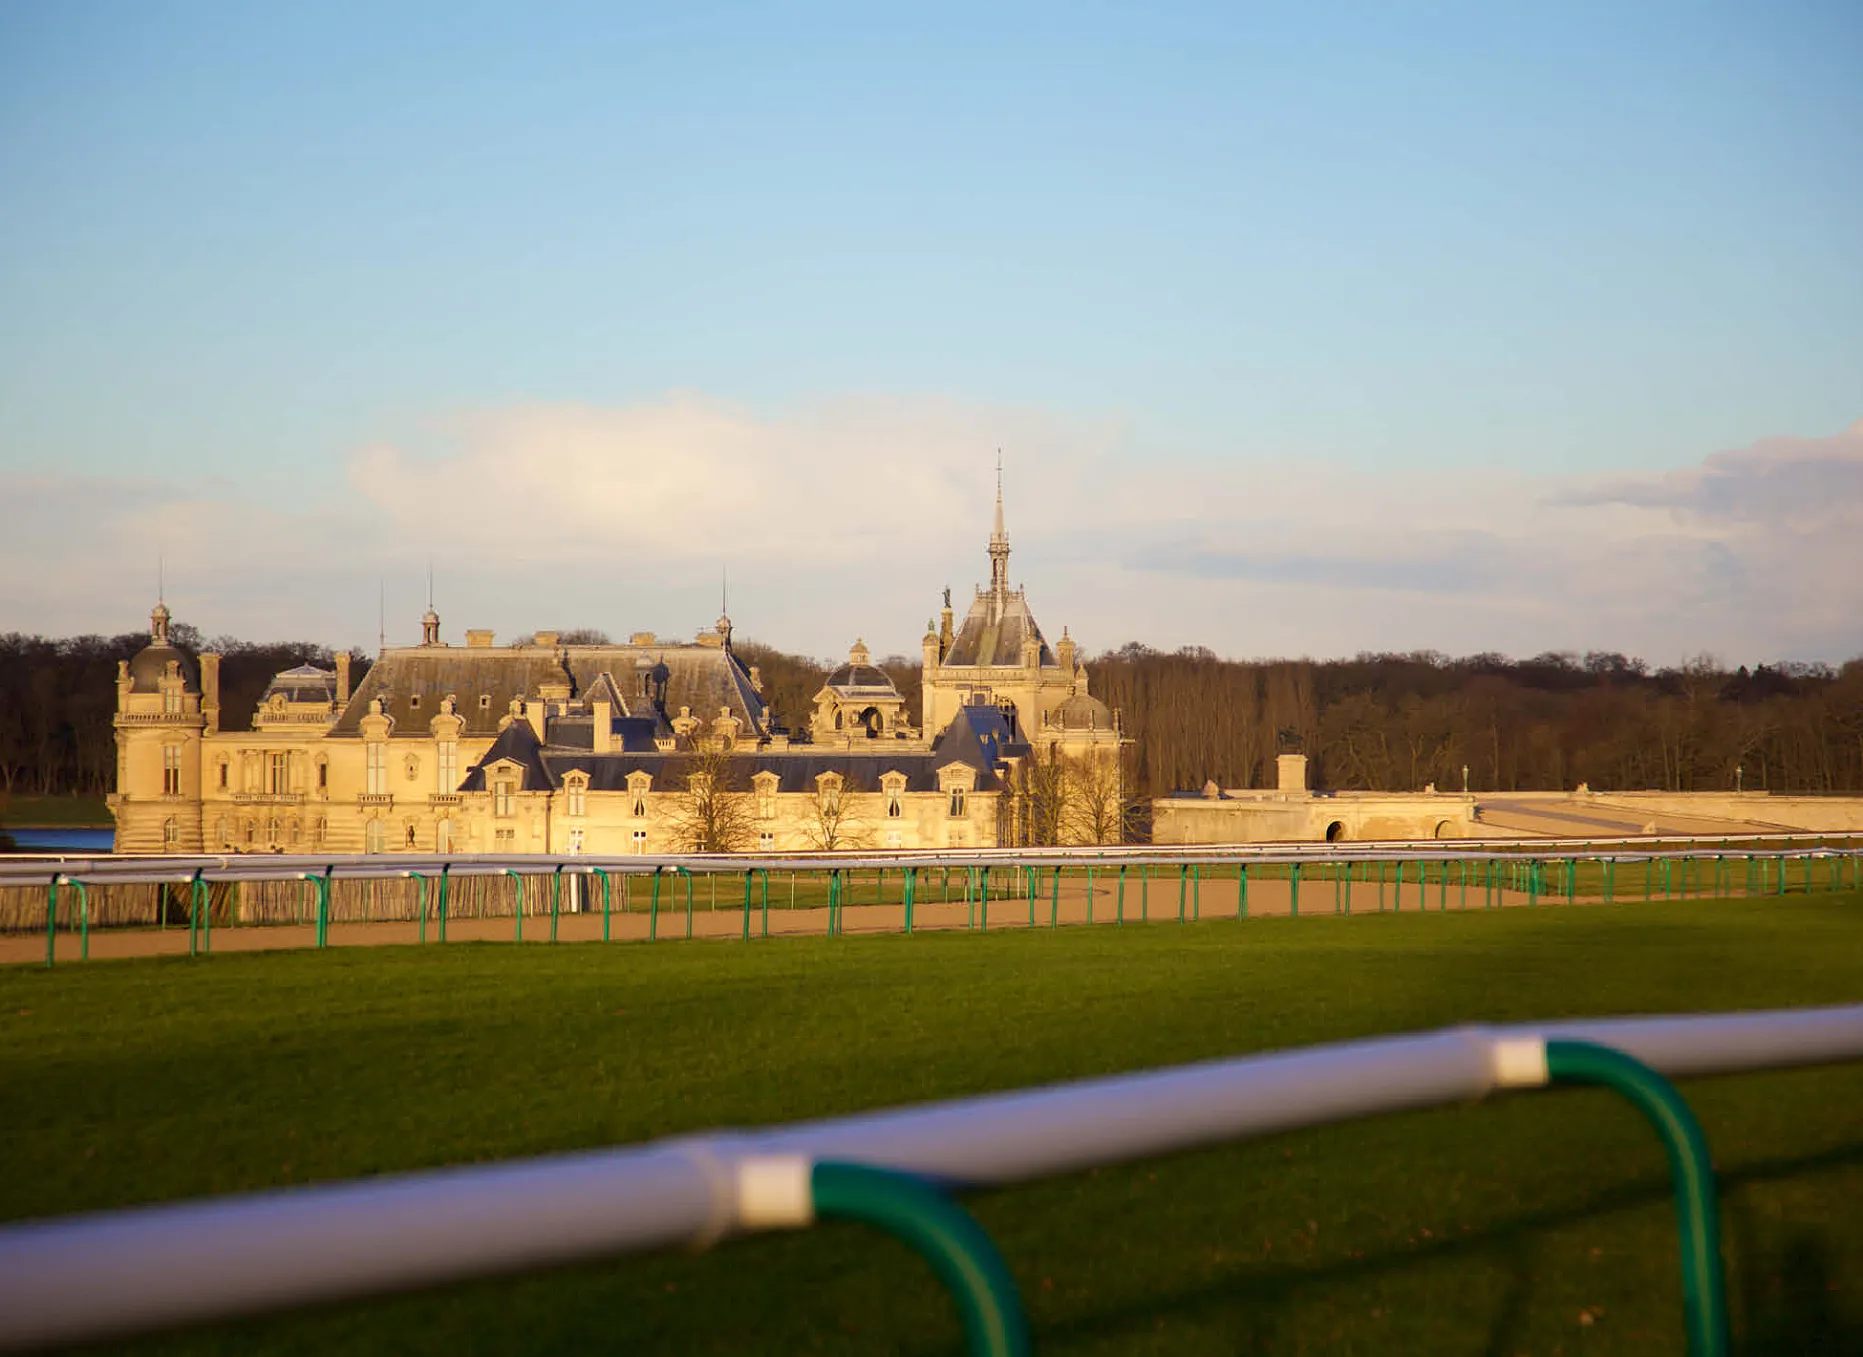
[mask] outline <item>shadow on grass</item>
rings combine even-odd
[[[1245,1307],[1236,1352],[1265,1352],[1287,1304],[1308,1289],[1375,1280],[1425,1264],[1503,1260],[1508,1278],[1506,1296],[1488,1331],[1485,1357],[1502,1357],[1520,1350],[1520,1332],[1532,1301],[1534,1257],[1539,1235],[1598,1217],[1671,1200],[1667,1182],[1616,1188],[1595,1194],[1569,1209],[1527,1214],[1485,1231],[1314,1267],[1258,1267],[1215,1284],[1154,1295],[1139,1303],[1088,1313],[1062,1323],[1036,1326],[1036,1345],[1152,1333],[1162,1321],[1235,1320],[1237,1304]],[[1741,1190],[1820,1171],[1863,1165],[1863,1140],[1815,1155],[1759,1162],[1720,1175],[1725,1251],[1737,1260],[1728,1277],[1730,1300],[1746,1318],[1734,1350],[1745,1357],[1863,1357],[1863,1324],[1839,1311],[1831,1245],[1821,1232],[1798,1228],[1781,1242],[1766,1241]],[[1683,1316],[1673,1317],[1679,1337]]]

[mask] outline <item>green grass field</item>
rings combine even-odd
[[[110,827],[115,822],[103,797],[70,795],[46,796],[19,794],[0,801],[0,826],[29,827]]]
[[[611,1144],[717,1125],[748,1125],[1278,1047],[1465,1021],[1811,1004],[1863,1000],[1863,897],[1853,895],[1557,909],[734,943],[356,949],[0,971],[0,1126],[7,1128],[0,1215],[9,1218]],[[1019,1276],[1043,1353],[1679,1353],[1683,1350],[1667,1171],[1652,1132],[1606,1094],[1535,1094],[1336,1127],[1100,1171],[970,1199]],[[930,1275],[902,1248],[851,1225],[730,1244],[705,1255],[634,1258],[169,1336],[138,1351],[225,1353],[957,1352],[957,1326]],[[1687,1084],[1722,1172],[1729,1276],[1742,1353],[1863,1353],[1863,1066]]]

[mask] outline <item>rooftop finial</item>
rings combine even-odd
[[[385,638],[385,580],[378,578],[378,638],[379,648],[378,653],[385,654],[386,645]]]
[[[1007,565],[1010,549],[1004,519],[1002,479],[1002,456],[999,448],[997,459],[997,492],[993,528],[989,546],[992,568],[991,593],[998,616],[1008,593]]]

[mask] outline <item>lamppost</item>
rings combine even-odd
[[[1462,768],[1463,792],[1466,795],[1469,791],[1469,775],[1470,771],[1469,766],[1465,763]]]

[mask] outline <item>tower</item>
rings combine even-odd
[[[170,610],[159,600],[150,619],[150,644],[130,660],[119,663],[115,725],[118,760],[117,792],[108,799],[116,821],[116,851],[126,853],[197,852],[201,850],[202,740],[205,723],[192,660],[172,643]]]

